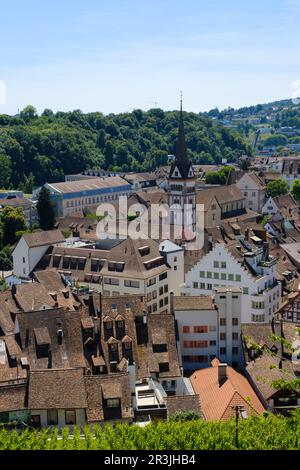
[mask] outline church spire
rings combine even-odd
[[[176,148],[176,160],[179,164],[179,162],[184,162],[188,161],[187,150],[185,138],[185,134],[183,117],[182,98],[182,93],[181,91],[180,108],[180,114],[179,121],[178,136]]]
[[[176,146],[175,160],[172,165],[171,170],[172,175],[175,165],[178,169],[182,178],[186,178],[189,177],[190,169],[192,165],[188,157],[185,135],[183,115],[182,97],[182,93],[181,91],[180,104],[179,123],[177,143]]]

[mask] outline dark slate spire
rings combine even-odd
[[[176,147],[176,159],[177,161],[181,161],[188,160],[187,154],[187,150],[185,138],[184,123],[183,119],[182,100],[182,95],[181,93],[180,108],[180,117],[179,122],[178,137]]]
[[[170,175],[171,176],[176,166],[179,171],[182,178],[189,178],[189,171],[192,166],[187,154],[187,149],[185,137],[184,123],[183,119],[182,100],[182,94],[181,92],[180,109],[179,124],[178,133],[178,137],[177,141],[176,148],[175,160],[171,166],[171,170]]]

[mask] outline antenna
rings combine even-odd
[[[149,103],[154,104],[154,107],[157,108],[158,104],[158,102],[156,101],[152,101]]]
[[[180,94],[180,109],[182,112],[182,107],[183,97],[183,93],[181,89]]]

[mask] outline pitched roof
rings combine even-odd
[[[197,203],[199,204],[203,203],[206,204],[213,199],[214,195],[215,196],[220,206],[228,203],[238,201],[246,198],[245,197],[238,187],[234,184],[230,185],[218,186],[212,188],[199,190],[197,192]]]
[[[227,378],[219,385],[218,374],[218,369],[219,365],[215,360],[212,367],[196,371],[190,378],[193,387],[195,391],[199,396],[200,403],[204,418],[208,420],[212,420],[229,419],[235,415],[235,410],[231,407],[238,404],[244,407],[248,415],[261,415],[265,410],[262,404],[252,388],[246,378],[229,366],[227,364]]]
[[[69,369],[61,370],[48,369],[40,371],[34,371],[30,372],[29,385],[28,407],[32,410],[37,409],[76,409],[87,408],[87,404],[84,380],[83,369]]]
[[[179,310],[196,310],[194,311],[203,310],[215,310],[215,305],[213,301],[212,296],[206,295],[199,296],[174,296],[174,309],[178,311]]]
[[[57,243],[61,243],[65,241],[65,237],[62,234],[60,230],[51,230],[47,231],[43,231],[24,234],[23,237],[29,248],[40,247],[40,246],[51,245]]]
[[[0,412],[6,412],[21,411],[26,409],[25,401],[26,393],[26,385],[15,385],[13,386],[0,386]]]
[[[87,419],[89,423],[94,422],[100,422],[104,420],[103,400],[109,398],[121,398],[121,412],[122,418],[133,418],[133,411],[131,405],[131,393],[130,382],[128,373],[115,373],[115,374],[103,376],[85,376],[85,382],[87,401],[88,406],[87,411]]]
[[[78,367],[85,367],[86,363],[85,361],[82,340],[82,330],[81,325],[82,311],[69,311],[62,309],[52,309],[45,311],[29,312],[16,314],[20,329],[20,336],[23,356],[27,356],[30,364],[31,370],[44,369],[48,369],[48,357],[40,356],[35,345],[36,331],[41,332],[45,332],[46,327],[51,341],[52,363],[54,369],[62,369]],[[58,344],[57,333],[57,329],[62,329],[63,334],[62,345]]]
[[[57,192],[65,194],[83,191],[87,191],[101,189],[106,189],[108,190],[113,187],[122,187],[127,186],[130,191],[130,184],[122,178],[118,176],[111,176],[113,177],[95,178],[91,178],[84,180],[55,183],[47,184],[52,188],[54,188]]]

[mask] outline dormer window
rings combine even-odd
[[[132,348],[132,343],[130,342],[125,342],[124,345],[124,349],[127,350],[131,350]]]
[[[113,327],[113,322],[111,321],[106,321],[105,323],[105,327],[107,330],[111,330]]]
[[[123,320],[119,320],[118,322],[117,320],[117,327],[121,329],[124,328],[124,321]]]
[[[175,176],[179,176],[179,172],[177,171],[175,171],[174,174]]]
[[[111,352],[116,352],[118,349],[118,344],[116,343],[111,343],[109,347]]]

